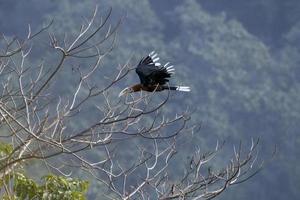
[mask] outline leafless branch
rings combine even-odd
[[[190,160],[181,179],[174,175],[173,162],[180,162],[177,158],[180,138],[188,137],[186,135],[194,133],[198,126],[190,123],[191,113],[185,110],[172,116],[165,114],[164,110],[171,98],[170,90],[164,93],[139,93],[122,98],[117,98],[114,92],[119,82],[123,79],[134,69],[129,60],[118,67],[111,67],[110,72],[110,80],[94,83],[93,76],[100,76],[103,70],[102,61],[114,47],[116,34],[121,20],[114,26],[110,26],[111,8],[102,21],[97,22],[98,10],[97,6],[92,17],[83,23],[77,35],[67,39],[65,35],[61,41],[54,33],[48,33],[51,48],[55,62],[34,64],[30,62],[33,49],[33,39],[38,40],[54,22],[50,23],[34,33],[29,25],[27,37],[22,41],[15,38],[10,39],[4,36],[1,38],[0,61],[1,88],[0,93],[0,125],[1,133],[0,137],[12,144],[13,150],[9,155],[1,156],[0,179],[12,173],[25,163],[34,159],[42,161],[48,169],[66,176],[71,176],[74,170],[81,169],[92,175],[96,179],[105,185],[113,195],[121,199],[211,199],[222,193],[227,187],[244,182],[253,176],[261,169],[261,165],[257,161],[259,141],[252,142],[251,148],[243,153],[242,143],[235,149],[232,158],[223,169],[214,170],[209,167],[220,151],[223,145],[217,144],[213,152],[202,152],[197,148]],[[72,75],[68,75],[72,84],[62,80],[64,70],[71,69],[71,63],[82,59],[89,59],[85,67],[79,66]],[[63,93],[57,92],[57,84],[70,84],[68,91]],[[5,191],[9,194],[10,190],[6,185]],[[96,157],[93,153],[100,154]]]

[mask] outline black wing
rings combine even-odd
[[[170,78],[172,73],[174,73],[174,71],[173,66],[168,66],[169,63],[167,63],[163,66],[161,66],[161,64],[157,62],[160,58],[156,56],[158,55],[153,51],[146,57],[141,60],[138,65],[136,69],[136,73],[137,73],[140,79],[141,84],[146,85],[144,86],[150,85],[154,85],[158,84],[163,85],[167,83],[169,81],[168,78]]]

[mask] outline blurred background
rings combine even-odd
[[[100,15],[113,7],[111,23],[116,24],[118,19],[124,18],[119,30],[116,46],[103,65],[113,67],[125,64],[130,57],[133,65],[143,56],[154,50],[158,52],[163,62],[171,61],[176,67],[176,77],[173,83],[191,86],[192,92],[188,95],[179,93],[170,104],[168,112],[176,112],[179,108],[195,110],[193,114],[193,121],[202,123],[202,127],[199,133],[195,134],[191,140],[193,144],[206,148],[214,148],[215,140],[225,140],[230,147],[240,141],[249,141],[253,138],[260,138],[262,143],[260,155],[270,155],[276,144],[278,152],[274,160],[259,174],[243,184],[231,187],[217,199],[259,199],[263,200],[298,199],[300,195],[300,148],[299,126],[300,117],[300,0],[253,0],[249,1],[233,0],[172,0],[168,1],[152,0],[113,0],[109,1],[97,0],[84,1],[76,0],[29,0],[25,1],[13,0],[0,0],[0,32],[9,37],[16,37],[21,38],[26,36],[29,23],[33,28],[37,28],[54,18],[54,23],[50,31],[62,36],[65,32],[70,36],[78,31],[83,18],[92,14],[95,5],[99,5]],[[118,92],[126,85],[137,82],[138,78],[133,71],[119,86]],[[92,185],[89,192],[89,199],[97,198],[97,187]],[[37,53],[35,58],[31,58],[32,62],[41,59]],[[69,85],[64,85],[61,89],[68,90]],[[47,45],[47,41],[42,41],[40,45]],[[228,148],[229,153],[233,148]]]

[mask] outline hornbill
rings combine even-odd
[[[126,88],[120,92],[119,97],[125,94],[141,91],[141,90],[149,92],[167,90],[175,90],[179,91],[188,92],[190,91],[190,87],[186,86],[170,86],[167,84],[172,74],[174,74],[175,70],[172,65],[168,67],[169,63],[168,61],[164,66],[161,66],[161,63],[158,63],[159,58],[156,53],[153,50],[149,55],[141,59],[139,63],[136,68],[136,72],[138,75],[140,80],[140,84],[137,84]]]

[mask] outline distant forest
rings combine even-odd
[[[53,23],[49,29],[50,33],[55,33],[57,38],[64,39],[65,33],[69,37],[75,36],[86,16],[91,16],[96,5],[98,5],[100,15],[105,14],[112,7],[112,13],[109,23],[115,25],[121,20],[117,33],[116,41],[113,49],[101,63],[103,67],[103,77],[129,60],[130,66],[135,66],[141,58],[153,50],[157,51],[164,61],[170,61],[176,67],[176,74],[172,84],[190,86],[192,90],[189,94],[174,93],[164,111],[166,115],[187,109],[192,110],[191,123],[201,123],[201,129],[189,137],[185,137],[181,151],[191,152],[198,147],[206,152],[215,147],[216,141],[225,141],[223,152],[225,158],[232,153],[232,147],[241,141],[248,146],[252,138],[259,138],[261,143],[259,154],[259,159],[268,159],[276,145],[278,151],[274,160],[267,164],[260,173],[244,183],[230,188],[216,199],[242,199],[246,200],[259,199],[264,200],[299,199],[300,177],[299,171],[300,141],[299,132],[300,110],[300,0],[253,0],[249,1],[231,0],[175,0],[169,1],[151,0],[115,0],[111,1],[93,0],[89,1],[71,0],[29,0],[25,1],[11,0],[0,0],[0,32],[9,38],[26,38],[29,23],[33,31],[48,23],[53,19]],[[48,46],[47,35],[34,44],[32,54],[27,65],[37,65],[42,59],[46,66],[52,66],[56,62]],[[71,82],[76,67],[91,63],[83,59],[77,62],[66,63],[71,68],[63,71],[53,90],[58,94],[64,94],[73,89],[77,80]],[[116,95],[126,86],[140,81],[132,70],[126,78],[116,85],[112,94]],[[100,199],[99,183],[92,181],[88,193],[88,199]],[[40,177],[46,170],[37,163],[27,167],[30,175]],[[73,124],[74,129],[80,129],[84,124],[88,124],[90,115],[88,111],[82,114],[82,121]],[[180,171],[185,164],[178,162],[188,159],[180,154],[174,162],[174,172]],[[131,159],[130,147],[124,145],[123,160]],[[211,168],[223,165],[227,161],[219,157]],[[100,85],[107,81],[93,76],[93,81]],[[79,173],[79,177],[85,179],[84,175]],[[95,151],[93,157],[99,156]],[[138,146],[139,142],[133,144]]]

